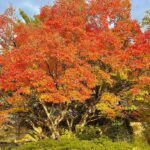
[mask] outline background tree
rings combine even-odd
[[[14,10],[12,6],[11,6],[1,15],[0,16],[0,39],[1,51],[7,51],[11,49],[11,48],[16,46],[15,45],[14,39],[16,35],[15,34],[13,30],[14,30],[15,22],[14,14]]]
[[[142,26],[147,26],[147,28],[150,28],[150,11],[149,9],[146,13],[146,14],[142,21]]]

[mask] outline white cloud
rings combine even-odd
[[[36,13],[38,13],[40,9],[38,5],[31,3],[33,2],[26,1],[25,2],[24,1],[22,5],[27,8],[31,10]]]

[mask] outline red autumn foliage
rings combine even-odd
[[[150,64],[149,58],[150,50],[149,37],[150,35],[148,30],[143,34],[140,29],[140,27],[136,21],[131,19],[130,14],[130,4],[129,0],[93,0],[86,2],[83,0],[57,0],[53,6],[44,6],[38,16],[40,23],[35,25],[31,23],[30,24],[18,23],[12,31],[18,36],[14,39],[17,46],[0,56],[0,63],[2,67],[0,74],[0,89],[6,93],[11,91],[11,96],[7,98],[8,102],[15,106],[20,107],[23,102],[34,95],[41,101],[45,101],[51,103],[59,103],[70,102],[74,100],[82,101],[82,102],[90,98],[96,83],[97,76],[93,72],[93,63],[100,61],[110,66],[113,73],[121,69],[123,70],[126,68],[130,69],[134,79],[135,71],[139,76],[141,72],[138,69],[146,71]],[[4,22],[5,19],[0,18],[0,27],[4,29],[11,21]],[[143,80],[149,81],[147,73],[145,72],[145,76],[141,78],[139,82],[145,83]],[[106,76],[110,76],[108,71],[105,70]],[[123,107],[118,106],[118,110],[123,109]],[[6,49],[5,45],[1,44],[5,50]],[[11,44],[8,41],[7,44]]]

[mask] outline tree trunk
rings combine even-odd
[[[49,126],[49,130],[51,131],[51,138],[54,139],[59,139],[60,138],[60,134],[58,130],[57,126]]]
[[[51,137],[51,138],[56,140],[60,138],[60,133],[57,131],[53,131]]]
[[[67,119],[67,123],[69,131],[72,131],[73,129],[73,124],[74,120],[72,119],[68,120],[70,119]]]
[[[87,122],[88,114],[86,112],[82,117],[80,123],[79,121],[79,125],[82,127],[85,126]]]

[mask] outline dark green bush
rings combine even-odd
[[[117,140],[126,141],[132,141],[133,138],[132,129],[130,126],[128,121],[126,120],[115,120],[109,124],[107,128],[107,129],[104,134],[106,135],[114,141],[119,141]]]
[[[101,128],[99,127],[89,126],[79,127],[81,126],[76,126],[76,134],[79,139],[84,140],[91,140],[96,138],[100,138],[100,137],[102,133]]]

